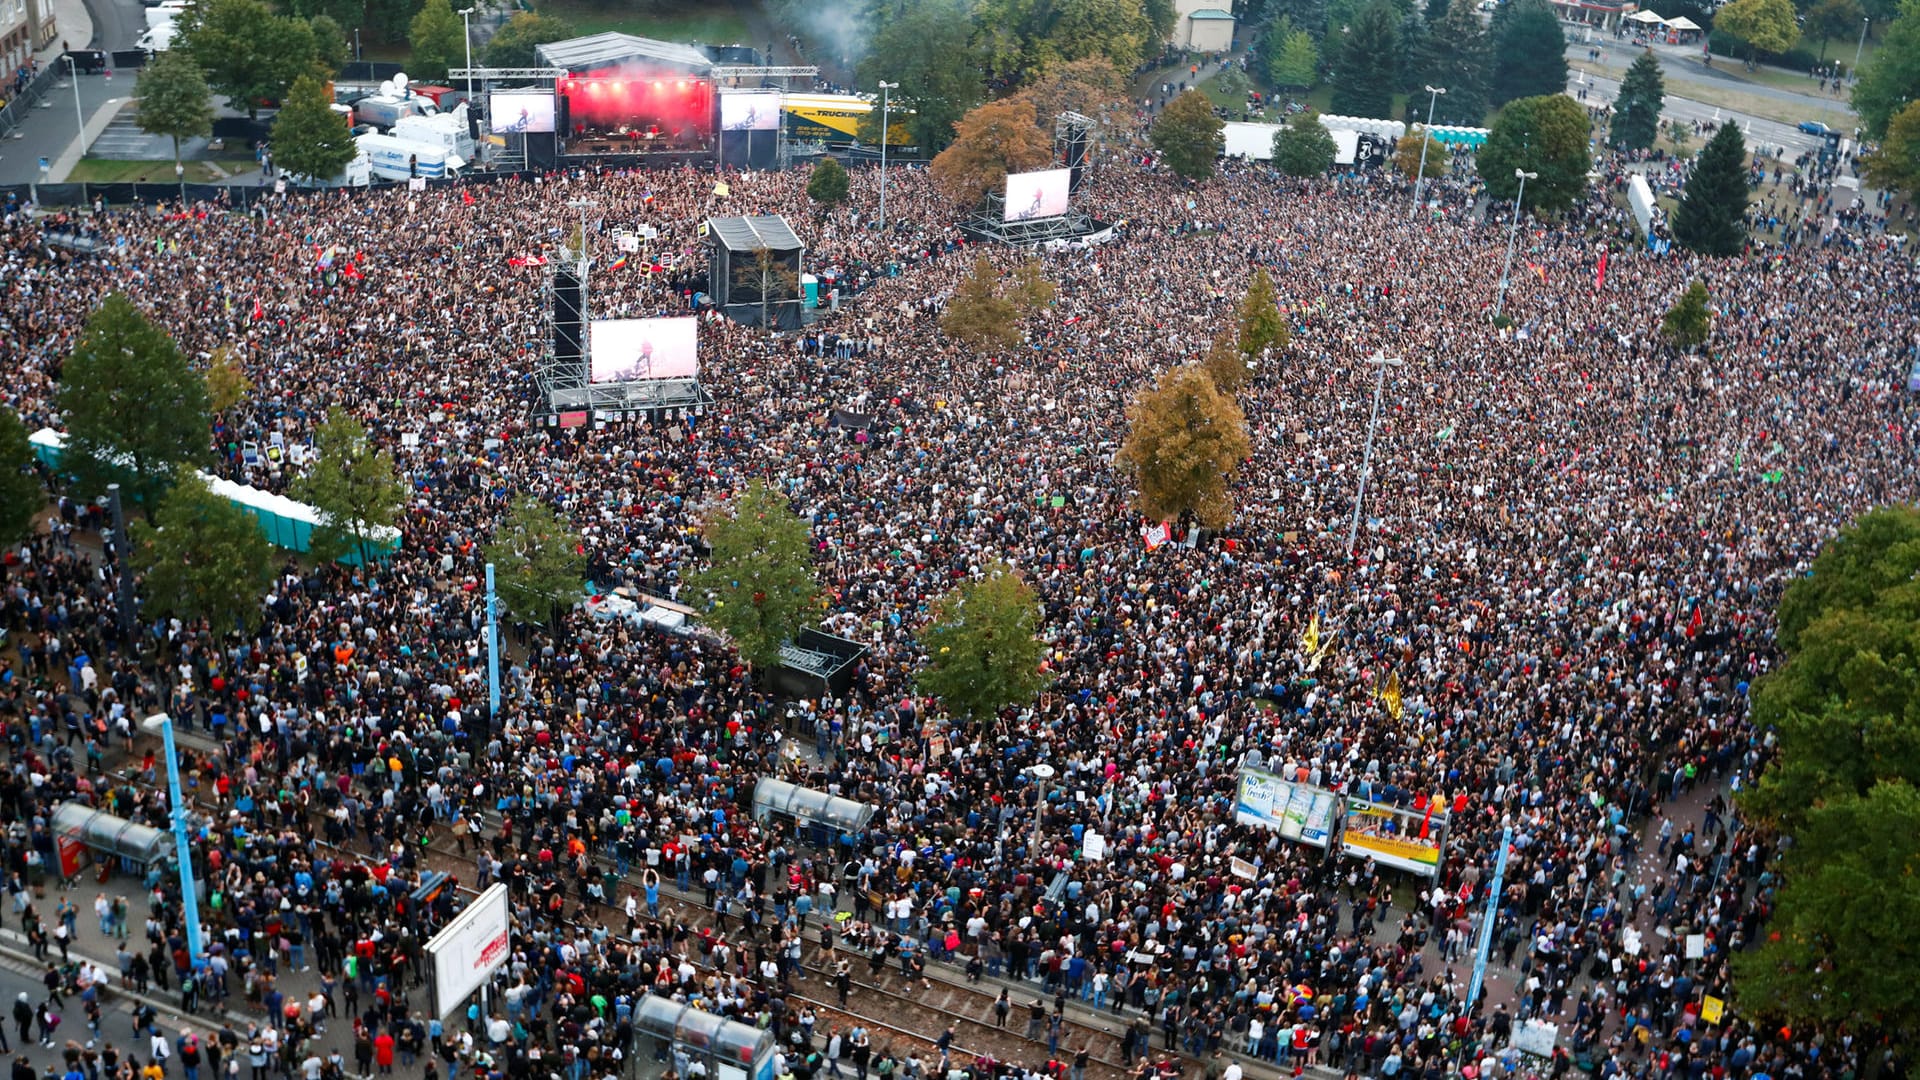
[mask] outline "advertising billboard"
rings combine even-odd
[[[697,334],[698,317],[693,316],[661,318],[598,320],[591,323],[589,333],[590,380],[594,383],[625,382],[664,378],[696,378],[698,373]]]
[[[488,104],[489,132],[496,135],[535,133],[552,133],[555,129],[555,99],[551,91],[498,91],[490,94]]]
[[[1240,771],[1234,816],[1240,823],[1274,829],[1284,838],[1323,848],[1330,843],[1338,797],[1331,792],[1308,784],[1291,782],[1264,770],[1245,768]]]
[[[774,131],[780,126],[782,95],[776,91],[752,91],[754,92],[722,93],[720,97],[720,128],[725,131]]]
[[[437,1016],[444,1018],[460,1007],[509,957],[510,904],[506,885],[497,883],[488,888],[424,946],[433,964]]]
[[[1071,169],[1054,169],[1036,172],[1008,175],[1003,220],[1008,222],[1038,220],[1062,216],[1068,211],[1071,174]]]
[[[1427,876],[1437,876],[1448,823],[1447,813],[1408,810],[1357,800],[1346,802],[1342,836],[1342,851],[1357,858],[1371,858],[1380,864]]]

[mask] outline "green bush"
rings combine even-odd
[[[1821,64],[1815,53],[1799,44],[1782,54],[1773,54],[1757,50],[1752,54],[1761,61],[1802,73],[1810,71]],[[1725,32],[1717,29],[1708,33],[1708,48],[1712,54],[1743,61],[1749,56],[1749,48],[1745,43]]]

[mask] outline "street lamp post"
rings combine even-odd
[[[167,774],[171,827],[176,846],[176,855],[187,948],[194,970],[199,970],[205,962],[206,952],[200,932],[197,889],[195,884],[191,849],[186,817],[187,810],[183,800],[179,778],[179,767],[172,720],[167,714],[157,714],[142,721],[140,726],[151,732],[157,730],[161,736]]]
[[[1433,122],[1437,97],[1446,93],[1446,89],[1429,85],[1424,87],[1430,95],[1429,113],[1426,126],[1422,133],[1421,151],[1414,192],[1414,198],[1411,215],[1417,217],[1420,205],[1424,179],[1424,168],[1431,137],[1430,133]]]
[[[467,95],[469,114],[473,111],[474,105],[471,47],[471,31],[470,18],[476,9],[471,6],[459,11],[463,21],[463,28],[465,35],[465,50],[467,73]]]
[[[1503,313],[1504,297],[1508,287],[1511,263],[1513,257],[1522,210],[1525,182],[1530,179],[1538,179],[1538,173],[1529,172],[1516,168],[1515,175],[1519,180],[1514,209],[1514,217],[1510,229],[1509,242],[1498,287],[1495,312],[1496,318]]]
[[[883,230],[886,224],[886,174],[889,134],[889,117],[888,113],[889,97],[888,92],[892,89],[900,87],[898,83],[888,83],[883,81],[878,84],[883,94],[883,115],[880,133],[881,152],[880,175],[879,224]]]
[[[361,29],[357,25],[354,30],[354,57],[356,62],[363,61],[363,55],[361,45]]]
[[[65,57],[68,63],[75,102],[77,137],[80,143],[79,150],[80,155],[84,156],[87,149],[84,136],[84,118],[78,81],[77,65],[74,56],[69,52]]]
[[[1864,46],[1864,41],[1871,23],[1871,17],[1863,17],[1863,25],[1860,37],[1857,45],[1855,58],[1849,74],[1850,83],[1857,83],[1860,60]]]
[[[1385,372],[1388,367],[1404,366],[1402,358],[1386,356],[1382,350],[1377,352],[1365,361],[1374,367],[1376,374],[1372,409],[1364,451],[1362,469],[1355,497],[1351,524],[1346,547],[1346,557],[1351,560],[1355,548],[1369,474],[1383,391]]]

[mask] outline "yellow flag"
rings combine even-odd
[[[730,195],[730,185],[725,182],[716,182],[712,193],[717,196],[725,197]]]
[[[1304,653],[1311,656],[1317,652],[1321,636],[1319,615],[1316,613],[1312,618],[1308,627],[1302,636],[1301,643]]]
[[[1379,697],[1384,704],[1391,718],[1397,721],[1401,717],[1403,709],[1401,684],[1397,671],[1393,671],[1389,676],[1379,692]]]

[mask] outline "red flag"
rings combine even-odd
[[[346,277],[352,280],[361,280],[364,276],[353,263],[347,263],[344,268],[343,272]]]
[[[1596,292],[1603,288],[1607,269],[1609,254],[1609,249],[1603,246],[1598,262],[1596,282]]]
[[[265,318],[265,311],[260,301],[257,298],[254,303],[251,315],[252,320],[257,321]]]
[[[1431,820],[1436,799],[1429,797],[1426,801],[1426,805],[1420,832],[1420,838],[1425,839],[1429,837]]]
[[[462,189],[462,196],[463,204],[469,206],[474,205],[475,201],[469,190]]]
[[[1686,633],[1689,639],[1694,638],[1702,626],[1703,621],[1701,607],[1696,602]]]

